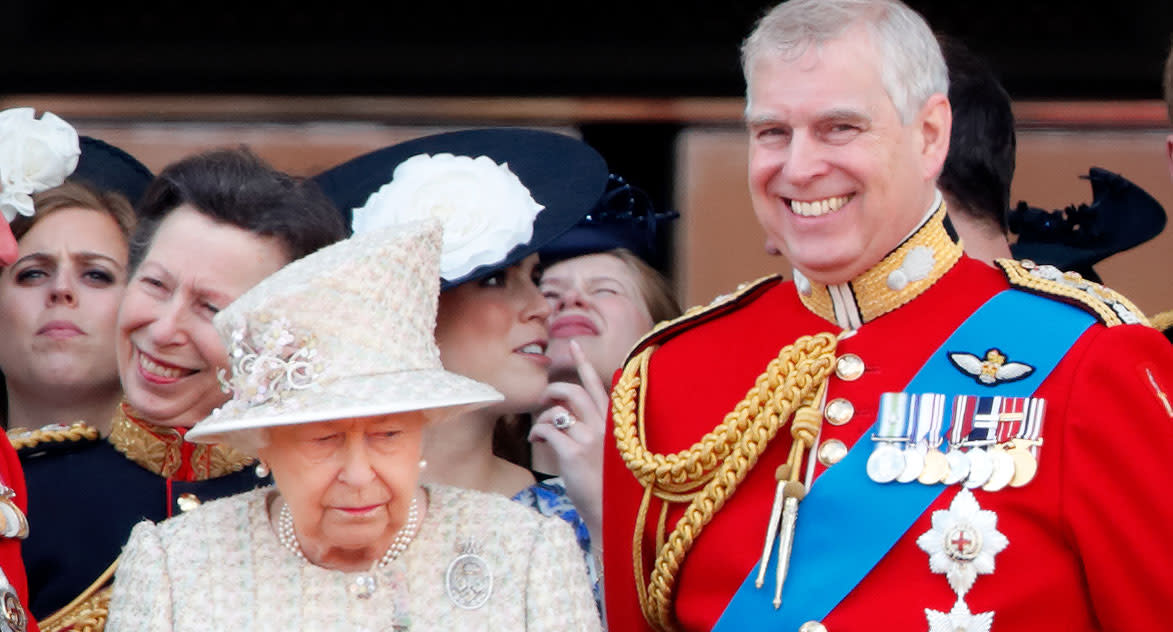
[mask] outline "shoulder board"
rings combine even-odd
[[[1002,270],[1013,287],[1039,295],[1050,297],[1082,309],[1097,317],[1100,322],[1109,327],[1124,324],[1150,324],[1143,313],[1128,299],[1121,294],[1102,285],[1085,279],[1076,272],[1064,272],[1051,265],[1040,265],[1028,260],[997,259],[996,263]]]
[[[21,451],[39,447],[43,448],[53,444],[73,444],[86,443],[100,439],[100,432],[83,421],[77,421],[70,425],[52,424],[37,429],[23,428],[15,428],[8,430],[7,434],[10,442],[17,451]]]
[[[766,290],[772,287],[782,280],[781,275],[772,275],[739,285],[734,292],[718,296],[708,304],[690,307],[679,317],[657,323],[650,332],[641,338],[628,354],[627,362],[647,346],[661,344],[667,340],[691,328],[734,310],[751,302]]]

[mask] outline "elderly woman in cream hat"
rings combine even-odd
[[[487,386],[443,370],[433,336],[438,293],[441,232],[435,222],[425,222],[357,236],[295,262],[253,288],[216,317],[215,326],[230,348],[232,401],[188,432],[189,440],[229,442],[256,453],[271,470],[276,485],[215,502],[162,524],[140,523],[133,531],[117,575],[107,630],[350,629],[393,630],[596,630],[600,625],[574,535],[564,521],[539,515],[503,497],[445,487],[419,485],[422,430],[428,423],[497,401],[501,395]]]

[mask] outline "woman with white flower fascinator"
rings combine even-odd
[[[33,196],[62,184],[77,165],[80,152],[78,135],[72,127],[55,115],[45,112],[39,119],[32,108],[16,108],[0,112],[0,209],[5,221],[0,224],[0,267],[7,269],[18,259],[20,249],[9,223],[18,217],[31,216],[34,212]],[[21,558],[21,539],[27,537],[28,527],[24,512],[27,508],[26,486],[17,456],[6,437],[0,437],[0,630],[7,632],[39,629],[26,610],[28,596],[25,571]],[[12,338],[19,324],[14,322],[11,314],[5,312],[0,315],[5,321],[6,338]]]
[[[550,515],[558,515],[574,526],[585,557],[592,563],[588,529],[559,484],[537,480],[531,471],[494,454],[494,432],[505,418],[539,408],[547,385],[548,306],[536,284],[540,274],[537,251],[542,246],[570,228],[593,208],[605,190],[608,175],[605,161],[589,146],[566,135],[527,129],[479,129],[428,136],[370,153],[315,177],[340,209],[353,209],[352,226],[356,234],[425,217],[437,217],[446,224],[436,336],[445,368],[488,384],[504,394],[504,401],[428,427],[424,450],[427,466],[424,480],[504,495]]]
[[[601,627],[571,529],[559,519],[542,516],[497,495],[419,483],[421,443],[426,428],[500,400],[501,395],[488,386],[444,370],[433,334],[439,285],[440,224],[433,220],[366,232],[293,263],[257,285],[214,318],[215,327],[230,350],[231,372],[224,375],[234,397],[187,434],[195,442],[226,442],[258,456],[271,470],[276,485],[214,502],[157,526],[145,521],[134,528],[117,576],[108,630],[460,630],[593,631]]]

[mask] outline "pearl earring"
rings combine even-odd
[[[428,464],[426,459],[421,459],[419,462],[419,468],[421,472],[425,470],[426,470]]]
[[[255,474],[257,478],[264,478],[269,475],[270,471],[267,465],[263,462],[258,462],[255,468]]]

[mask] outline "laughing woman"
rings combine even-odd
[[[538,288],[538,248],[569,229],[595,205],[607,184],[605,161],[586,144],[561,134],[521,129],[482,129],[429,136],[380,150],[317,177],[339,208],[354,208],[352,224],[356,234],[425,217],[439,217],[446,223],[436,335],[444,368],[490,385],[505,395],[502,402],[430,425],[424,444],[427,481],[504,495],[548,515],[558,515],[574,527],[585,556],[590,550],[588,529],[560,485],[539,481],[531,471],[494,454],[494,435],[505,417],[537,409],[547,385],[547,320],[550,309]]]
[[[24,543],[33,614],[43,619],[43,629],[100,628],[112,574],[121,549],[133,525],[144,518],[160,520],[211,499],[244,491],[264,482],[251,470],[251,458],[223,446],[194,445],[185,440],[186,430],[226,400],[216,373],[228,366],[227,354],[212,325],[212,316],[254,284],[291,261],[341,238],[343,229],[336,212],[319,192],[275,171],[245,151],[220,151],[188,158],[165,169],[151,183],[139,205],[139,220],[130,244],[129,281],[118,315],[115,334],[116,358],[126,401],[116,409],[109,437],[68,438],[66,433],[45,433],[44,440],[21,451],[29,488],[30,537]]]
[[[232,355],[232,401],[193,429],[189,436],[196,441],[224,441],[256,454],[271,469],[276,485],[212,503],[157,526],[145,521],[134,529],[117,579],[108,630],[136,632],[206,630],[502,630],[534,632],[595,631],[600,625],[570,528],[558,519],[540,516],[497,495],[419,483],[424,432],[458,414],[501,399],[492,388],[443,370],[433,336],[441,238],[437,221],[362,234],[296,262],[253,288],[214,320]]]

